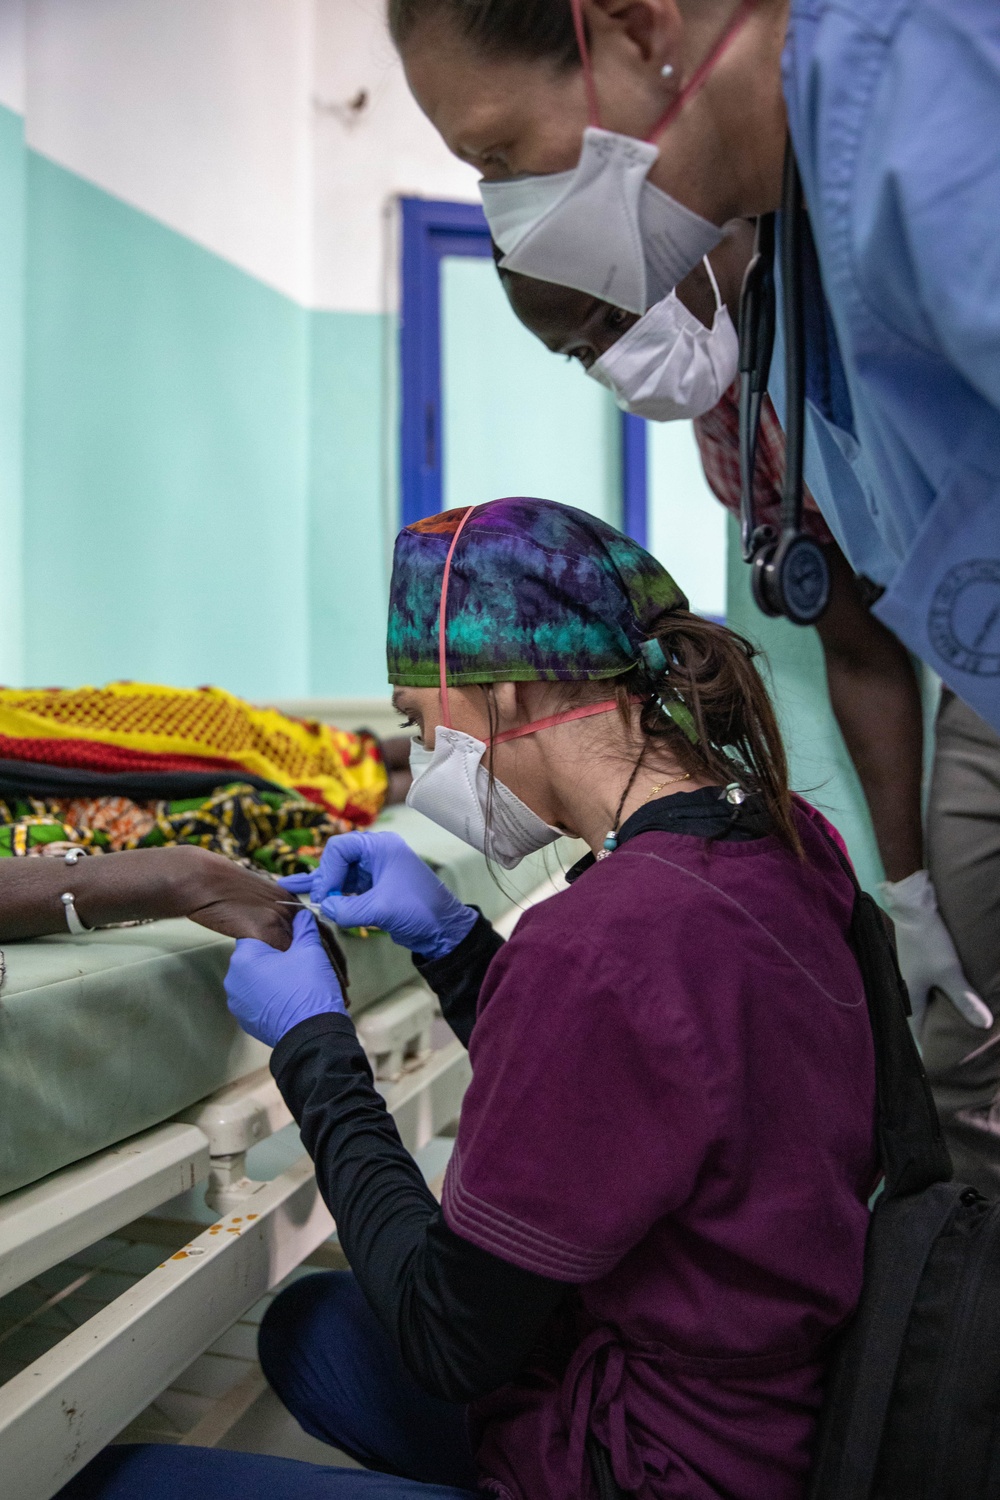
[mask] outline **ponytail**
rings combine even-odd
[[[657,651],[646,650],[639,664],[618,681],[616,690],[623,718],[630,723],[635,698],[642,700],[641,729],[646,738],[670,742],[671,753],[691,774],[725,786],[734,782],[747,792],[761,795],[778,836],[799,853],[801,845],[794,821],[786,755],[772,702],[754,661],[757,653],[752,644],[736,632],[682,609],[666,611],[654,624],[649,636],[662,650],[662,665]]]

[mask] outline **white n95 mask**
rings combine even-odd
[[[581,0],[570,0],[588,105],[589,124],[583,135],[577,167],[568,172],[530,175],[507,182],[480,182],[480,190],[492,237],[504,253],[502,268],[575,289],[640,315],[663,299],[722,238],[718,228],[647,181],[648,172],[661,153],[655,142],[710,76],[720,57],[751,16],[755,0],[742,0],[706,57],[658,118],[645,141],[601,128],[598,97]]]
[[[612,392],[620,409],[654,422],[696,418],[715,407],[737,374],[739,358],[738,336],[722,300],[708,258],[705,262],[716,296],[716,311],[711,329],[705,326],[673,292],[648,311],[586,372]]]
[[[592,126],[585,130],[578,165],[571,171],[480,184],[483,206],[493,239],[504,253],[501,268],[575,289],[640,315],[667,295],[721,239],[720,230],[645,180],[660,151],[654,144]]]
[[[503,783],[494,777],[490,821],[487,825],[489,775],[482,763],[487,744],[466,733],[439,725],[435,729],[435,747],[431,751],[414,742],[409,753],[413,782],[406,799],[407,804],[508,870],[513,868],[525,857],[560,838],[559,830],[545,823]]]

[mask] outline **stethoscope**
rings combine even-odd
[[[773,350],[776,310],[774,266],[776,232],[774,213],[758,218],[754,252],[744,277],[739,309],[740,381],[739,424],[741,496],[741,541],[744,560],[750,564],[753,597],[766,616],[784,616],[798,625],[814,624],[826,610],[830,594],[830,568],[822,547],[802,530],[805,396],[805,353],[802,263],[803,236],[807,230],[801,182],[790,142],[785,155],[781,223],[781,261],[786,363],[786,459],[781,504],[781,532],[757,523],[753,485],[762,400],[766,394]]]

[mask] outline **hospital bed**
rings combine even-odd
[[[221,985],[232,943],[184,919],[73,936],[69,934],[6,945],[7,975],[0,996],[0,1297],[6,1297],[126,1226],[149,1226],[152,1240],[167,1244],[161,1260],[80,1325],[13,1374],[0,1359],[0,1488],[12,1500],[46,1500],[254,1304],[298,1265],[330,1244],[335,1228],[317,1192],[311,1162],[303,1152],[269,1181],[255,1181],[246,1156],[291,1120],[267,1068],[268,1050],[239,1031],[227,1013]],[[382,933],[343,937],[350,967],[352,1015],[407,1148],[417,1151],[457,1115],[470,1072],[466,1052],[435,1016],[435,999],[416,975],[408,954]],[[385,810],[378,825],[401,833],[461,899],[474,903],[506,933],[524,906],[552,892],[559,880],[559,860],[548,850],[495,882],[482,857],[408,808]],[[158,1234],[169,1222],[175,1238]],[[331,718],[340,705],[322,705]]]

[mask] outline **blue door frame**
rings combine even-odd
[[[404,525],[440,511],[443,505],[440,268],[443,256],[493,256],[489,232],[482,209],[474,204],[402,198],[402,287],[400,324],[402,521]],[[624,413],[621,418],[621,480],[623,529],[643,546],[647,540],[647,459],[645,422]]]

